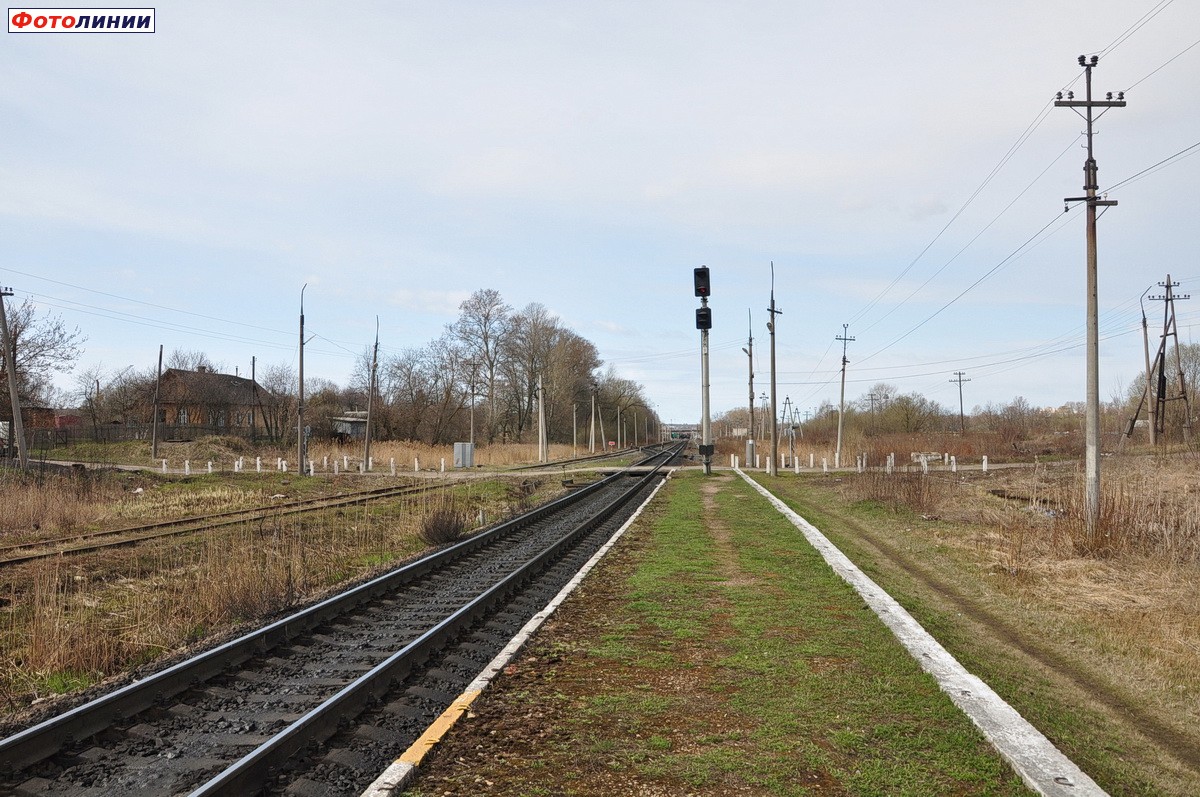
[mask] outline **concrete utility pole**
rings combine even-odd
[[[741,350],[748,355],[749,413],[748,439],[746,446],[746,462],[752,466],[754,460],[755,451],[754,408],[754,377],[753,354],[752,313],[748,308],[748,347]]]
[[[778,419],[775,410],[777,405],[776,360],[776,316],[782,314],[781,310],[776,309],[774,294],[774,274],[773,261],[771,261],[771,284],[768,328],[770,335],[770,364],[771,434],[770,461],[767,471],[770,476],[777,476],[778,448]]]
[[[795,428],[792,404],[789,396],[785,396],[785,400],[783,406],[783,422],[788,431],[789,443],[789,457],[794,459],[795,455]]]
[[[1104,101],[1092,100],[1092,69],[1098,64],[1098,56],[1094,55],[1089,58],[1080,54],[1078,64],[1085,69],[1085,100],[1075,100],[1073,92],[1069,92],[1065,101],[1060,91],[1055,102],[1055,107],[1083,108],[1084,112],[1075,111],[1086,121],[1087,156],[1084,166],[1084,197],[1066,197],[1066,203],[1081,201],[1086,202],[1086,252],[1087,316],[1086,349],[1087,374],[1085,430],[1085,527],[1088,540],[1093,540],[1098,531],[1100,515],[1100,424],[1098,348],[1098,284],[1097,273],[1096,208],[1116,206],[1117,201],[1097,198],[1098,184],[1098,170],[1093,150],[1094,108],[1125,107],[1123,92],[1119,92],[1115,101],[1110,91]]]
[[[364,471],[368,469],[371,461],[370,455],[374,397],[376,388],[376,381],[379,343],[379,317],[377,316],[377,325],[369,383],[363,462]],[[473,403],[472,405],[472,443],[473,441]]]
[[[539,462],[544,463],[548,462],[548,449],[547,432],[545,411],[544,390],[541,376],[539,373],[537,389],[538,413],[539,455]]]
[[[591,385],[591,409],[589,439],[589,450],[591,454],[595,454],[596,413],[596,394],[597,386],[594,381]]]
[[[6,317],[5,297],[13,296],[12,288],[0,288],[0,340],[3,346],[12,413],[12,420],[9,430],[9,452],[16,451],[18,464],[21,469],[28,469],[28,455],[21,414],[16,373],[16,357],[15,346],[11,340]]]
[[[949,382],[958,384],[960,400],[960,434],[965,434],[965,420],[962,384],[972,380],[963,378],[966,372],[954,372],[956,379],[949,380]]]
[[[855,337],[846,335],[848,329],[848,324],[843,324],[843,335],[834,338],[843,342],[843,352],[841,372],[841,383],[837,435],[834,468],[841,467],[841,458],[844,422],[844,400],[847,359],[846,354],[848,342],[854,341]]]
[[[303,475],[304,471],[304,459],[306,447],[304,417],[304,311],[303,300],[307,284],[303,285],[301,294],[299,326],[299,370],[297,414],[298,414],[297,427],[298,438],[297,443],[297,462],[298,474]]]
[[[1143,299],[1149,292],[1150,287],[1138,298],[1142,313],[1142,322],[1144,346],[1146,384],[1142,402],[1146,404],[1149,416],[1149,441],[1152,446],[1156,445],[1156,409],[1153,401],[1152,382],[1153,371],[1150,360],[1148,338],[1148,324],[1144,306]],[[1127,436],[1131,435],[1137,420],[1136,415],[1130,424]]]

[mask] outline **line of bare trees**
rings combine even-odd
[[[378,436],[441,443],[466,439],[473,421],[477,442],[516,442],[536,440],[539,383],[544,403],[548,438],[554,442],[571,442],[578,429],[580,443],[585,445],[593,393],[609,439],[616,440],[617,413],[621,414],[626,437],[641,440],[645,440],[647,427],[658,433],[658,420],[639,384],[617,376],[613,369],[602,370],[603,363],[594,344],[568,328],[542,304],[532,303],[517,312],[494,289],[478,290],[460,305],[460,316],[424,347],[406,349],[382,360],[377,373]],[[361,405],[365,403],[370,377],[371,351],[363,350],[350,384]]]
[[[1069,402],[1057,408],[1036,407],[1020,395],[1007,402],[989,402],[966,410],[964,418],[960,418],[959,406],[945,406],[917,392],[903,393],[889,383],[877,383],[862,395],[847,402],[844,422],[847,430],[854,430],[869,436],[895,434],[933,433],[957,433],[961,423],[969,432],[990,433],[1007,445],[1037,437],[1079,434],[1085,409],[1083,401]],[[1183,440],[1185,403],[1176,398],[1186,390],[1193,416],[1199,415],[1197,393],[1200,388],[1200,344],[1179,344],[1178,349],[1182,381],[1174,370],[1175,349],[1170,350],[1168,360],[1172,366],[1166,424],[1168,440]],[[1139,375],[1126,390],[1120,388],[1102,408],[1103,426],[1106,434],[1125,434],[1145,391],[1145,375]],[[814,410],[791,409],[792,418],[783,418],[782,407],[779,416],[780,424],[802,426],[806,436],[823,440],[836,438],[838,407],[825,400]],[[749,408],[741,407],[726,412],[716,420],[721,428],[730,432],[749,428]],[[764,415],[761,407],[756,407],[754,437],[764,438]],[[1136,442],[1145,442],[1146,435],[1141,424],[1134,430]],[[1148,416],[1144,406],[1139,417],[1144,422]]]
[[[494,290],[478,290],[460,305],[460,316],[429,343],[381,356],[377,371],[373,417],[373,438],[417,440],[437,444],[467,440],[473,426],[477,442],[536,442],[539,382],[545,407],[548,440],[568,444],[578,435],[579,445],[587,445],[593,394],[597,408],[597,445],[602,427],[610,440],[616,440],[618,414],[623,425],[622,438],[634,442],[658,435],[658,420],[639,383],[619,377],[611,367],[605,370],[595,345],[567,327],[543,305],[533,302],[517,312]],[[150,423],[148,395],[152,395],[156,366],[138,370],[131,366],[112,371],[96,365],[76,374],[73,398],[91,424]],[[305,378],[306,422],[316,439],[334,435],[336,417],[366,409],[371,380],[372,350],[368,345],[357,360],[348,385],[342,386],[324,378]],[[292,365],[267,363],[259,368],[255,379],[262,389],[261,406],[268,427],[263,432],[282,443],[294,438],[297,377]],[[224,371],[201,352],[176,350],[164,362],[165,369]]]

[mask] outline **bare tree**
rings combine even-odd
[[[164,364],[166,368],[172,368],[180,370],[193,371],[205,370],[211,372],[217,372],[222,368],[221,364],[214,364],[204,352],[192,350],[174,349],[168,357]]]
[[[53,372],[66,373],[82,353],[82,345],[86,340],[78,328],[70,329],[59,316],[49,312],[39,317],[32,299],[26,299],[14,309],[10,304],[7,318],[12,358],[15,364],[19,399],[23,405],[44,406],[50,402],[54,393]],[[0,384],[7,384],[7,358],[0,358]],[[8,402],[0,402],[6,410]]]
[[[502,351],[501,371],[505,379],[510,405],[516,415],[513,425],[516,439],[520,440],[525,429],[532,427],[539,376],[547,372],[555,344],[562,330],[558,319],[541,303],[531,303],[514,317]]]
[[[464,348],[466,358],[475,368],[484,381],[488,410],[486,427],[488,442],[495,439],[497,383],[502,355],[507,338],[512,328],[512,308],[503,301],[498,291],[491,289],[482,289],[475,292],[466,300],[460,304],[460,316],[450,327],[451,332]]]
[[[259,387],[258,394],[259,408],[262,414],[268,438],[275,442],[284,442],[288,433],[295,428],[296,397],[295,390],[297,375],[295,370],[290,364],[271,364],[262,369],[262,376],[257,382]]]
[[[140,372],[131,366],[109,372],[101,363],[75,373],[75,389],[70,395],[84,411],[95,429],[104,424],[148,423],[151,419],[145,412],[150,406],[155,376],[154,372]]]

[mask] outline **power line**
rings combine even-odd
[[[1160,2],[1124,31],[1112,42],[1100,51],[1087,54],[1101,56],[1111,53],[1136,33],[1170,5],[1175,0],[1160,0]]]

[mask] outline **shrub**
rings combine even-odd
[[[448,507],[439,507],[431,510],[424,518],[421,525],[420,536],[427,543],[431,545],[443,545],[456,542],[462,539],[466,526],[466,519],[463,513]]]

